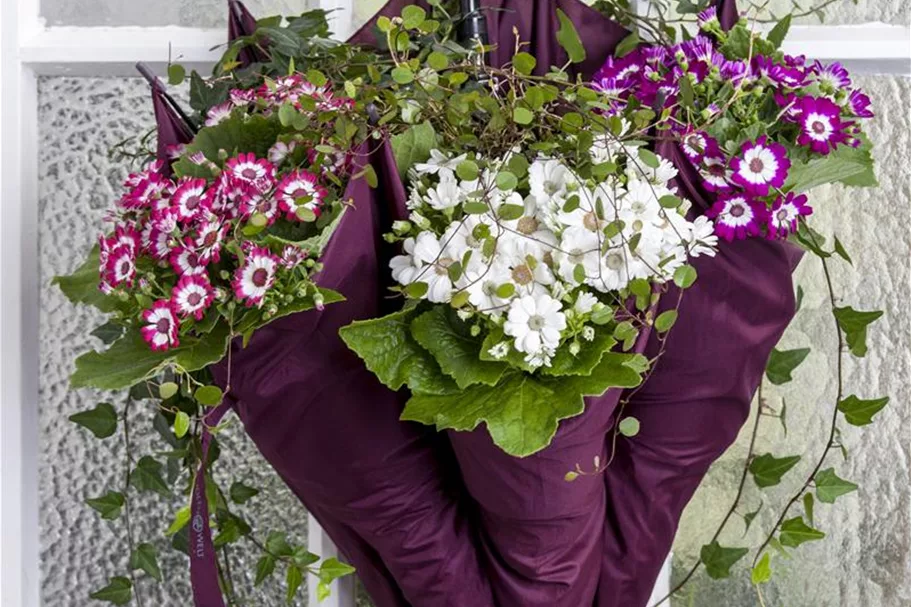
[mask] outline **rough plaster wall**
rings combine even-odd
[[[221,27],[227,24],[227,0],[41,0],[41,14],[51,26],[158,26],[173,25],[193,27]],[[306,0],[243,0],[247,7],[257,16],[265,16],[277,14],[297,14],[305,11],[310,3]]]
[[[77,354],[101,344],[87,333],[101,322],[100,315],[83,307],[75,308],[49,283],[54,275],[73,271],[95,240],[103,214],[115,198],[125,174],[122,165],[110,163],[106,151],[121,139],[145,132],[153,123],[147,87],[139,80],[47,78],[40,81],[40,259],[41,283],[40,468],[42,595],[44,607],[88,607],[100,604],[88,599],[89,591],[105,585],[108,576],[124,574],[128,553],[122,520],[105,522],[82,501],[122,487],[124,451],[119,434],[101,442],[66,419],[104,399],[121,406],[122,400],[90,390],[69,391],[67,381]],[[253,520],[260,539],[270,530],[287,530],[300,542],[306,537],[306,512],[273,473],[237,424],[220,435],[223,457],[216,474],[232,471],[231,477],[262,489],[262,493],[237,511]],[[149,606],[184,607],[188,604],[187,559],[162,538],[174,512],[187,501],[179,497],[169,501],[152,494],[142,494],[135,503],[134,522],[138,541],[151,541],[157,546],[168,583],[160,585],[145,579],[139,582]],[[145,403],[133,404],[133,436],[140,456],[167,450],[153,432]],[[250,595],[252,605],[283,605],[283,573]],[[248,558],[232,560],[236,580],[245,591],[252,588],[252,567],[259,555],[246,543],[241,544]]]
[[[847,391],[865,399],[889,395],[893,401],[868,427],[858,428],[841,423],[850,457],[846,463],[837,452],[827,462],[840,476],[860,484],[860,491],[838,499],[835,505],[816,504],[816,525],[829,534],[825,540],[801,546],[791,562],[775,558],[773,583],[763,587],[767,605],[798,607],[905,607],[911,603],[911,389],[908,384],[911,344],[911,312],[908,307],[911,204],[908,167],[911,162],[911,125],[908,110],[911,99],[911,80],[894,77],[866,77],[858,80],[874,99],[878,114],[870,131],[876,146],[880,190],[854,190],[826,187],[813,192],[814,226],[825,235],[837,234],[853,257],[854,268],[836,258],[832,259],[833,281],[842,303],[860,309],[883,309],[887,314],[870,330],[868,356],[848,362],[845,379]],[[720,543],[730,546],[757,546],[792,493],[803,482],[824,445],[833,403],[835,333],[819,261],[808,258],[800,265],[794,280],[806,291],[801,310],[783,338],[782,349],[811,347],[814,351],[795,373],[795,382],[765,393],[771,406],[778,408],[783,397],[788,403],[788,435],[785,439],[777,420],[767,417],[762,423],[756,452],[804,456],[800,464],[786,476],[781,486],[760,491],[749,480],[741,512],[750,512],[763,501],[765,505],[745,540],[742,521],[735,517]],[[697,557],[700,545],[707,543],[733,499],[748,446],[749,421],[737,442],[713,468],[684,515],[675,548],[675,576],[679,579]],[[758,605],[744,560],[735,567],[733,579],[715,583],[700,573],[690,590],[694,607]],[[803,512],[800,505],[791,511],[793,517]]]

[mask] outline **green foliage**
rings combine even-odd
[[[715,541],[702,547],[700,553],[700,558],[706,569],[707,574],[714,579],[722,579],[730,577],[730,568],[748,553],[748,548],[731,548],[723,547],[716,542],[718,541]]]
[[[259,494],[259,490],[253,487],[247,485],[239,481],[235,481],[230,488],[230,499],[237,504],[243,504]]]
[[[845,307],[835,308],[834,313],[839,326],[844,333],[851,353],[858,357],[865,357],[867,350],[866,338],[868,327],[883,315],[883,311],[858,311],[849,306]]]
[[[779,484],[783,476],[799,462],[801,458],[800,456],[790,456],[782,458],[776,458],[770,454],[765,454],[755,458],[750,464],[749,469],[757,486],[761,488],[772,486]]]
[[[625,417],[619,424],[618,429],[621,434],[629,438],[634,437],[640,432],[640,423],[638,419],[634,417]]]
[[[227,152],[228,156],[235,156],[240,153],[254,152],[258,157],[267,157],[269,150],[275,142],[283,127],[278,115],[269,116],[254,115],[245,117],[232,117],[215,126],[202,128],[187,149],[186,155],[174,165],[175,173],[180,176],[197,176],[210,177],[208,170],[193,163],[186,157],[197,152],[202,152],[206,158],[220,167],[223,163],[222,153]],[[207,172],[200,175],[200,169]]]
[[[821,540],[826,534],[807,525],[801,517],[796,517],[783,522],[780,529],[779,540],[782,545],[786,547],[797,547],[806,542]]]
[[[816,490],[816,495],[820,502],[831,504],[835,502],[837,498],[857,490],[859,486],[837,476],[833,468],[827,468],[818,472],[814,478],[814,482]],[[810,519],[812,524],[812,516]]]
[[[571,63],[580,63],[586,59],[586,52],[573,23],[566,14],[558,7],[557,14],[559,20],[560,26],[556,34],[556,38],[561,47],[565,50]]]
[[[852,425],[859,426],[869,425],[873,420],[873,416],[884,408],[888,404],[890,399],[887,397],[869,400],[860,399],[856,396],[850,395],[838,403],[838,410],[843,413],[847,422]]]
[[[100,403],[92,409],[69,416],[69,420],[89,430],[97,438],[102,439],[110,437],[116,432],[118,421],[116,411],[111,403]]]
[[[143,456],[137,463],[135,468],[130,472],[129,479],[130,485],[141,492],[153,492],[165,497],[171,497],[171,491],[164,479],[162,475],[162,464],[151,456]]]
[[[772,572],[770,562],[770,555],[765,553],[755,567],[754,566],[751,572],[751,582],[755,585],[757,585],[768,582],[771,578]]]
[[[126,577],[117,576],[110,579],[109,584],[103,588],[90,594],[90,598],[111,603],[120,606],[128,604],[132,599],[132,582]]]
[[[108,491],[105,495],[97,498],[92,498],[86,499],[86,503],[92,508],[101,514],[102,519],[109,520],[116,520],[120,515],[126,499],[122,493],[112,491]]]
[[[112,297],[104,295],[99,289],[99,250],[97,244],[90,252],[88,257],[71,275],[57,276],[53,279],[52,284],[57,285],[71,303],[90,305],[105,313],[110,313],[116,311],[120,304]]]
[[[162,581],[162,575],[157,558],[157,551],[155,547],[148,543],[140,543],[134,550],[130,558],[130,568],[136,570],[142,570],[157,581]]]
[[[782,351],[777,349],[773,349],[766,367],[766,375],[770,383],[777,385],[782,385],[791,381],[793,372],[806,358],[810,352],[809,348],[798,349]]]
[[[427,121],[409,128],[400,134],[395,135],[390,139],[399,172],[403,179],[411,167],[418,163],[426,161],[430,156],[430,150],[436,146],[436,134],[432,125]]]

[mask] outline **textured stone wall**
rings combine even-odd
[[[873,190],[848,190],[828,186],[812,192],[813,225],[825,235],[837,234],[853,257],[853,268],[837,258],[832,259],[833,280],[842,305],[885,310],[886,314],[870,331],[868,356],[848,362],[845,378],[847,391],[865,399],[889,395],[893,401],[868,427],[858,428],[841,423],[849,460],[836,453],[827,461],[841,476],[859,484],[861,490],[839,499],[835,505],[816,504],[816,525],[829,534],[825,540],[807,544],[795,551],[795,560],[774,559],[774,581],[763,588],[767,605],[802,607],[904,607],[911,603],[911,392],[907,381],[911,368],[911,313],[908,308],[911,201],[908,167],[911,162],[911,125],[908,110],[911,100],[911,80],[891,77],[864,77],[858,81],[874,98],[878,115],[871,128],[881,188]],[[809,347],[814,350],[795,374],[795,382],[766,392],[769,404],[778,409],[783,398],[787,403],[787,437],[775,418],[763,419],[756,452],[804,456],[780,486],[760,491],[749,480],[741,513],[765,504],[745,539],[742,521],[735,517],[720,543],[730,546],[758,546],[788,498],[805,479],[825,443],[833,406],[836,338],[820,263],[809,257],[799,267],[794,280],[805,292],[802,308],[782,340],[782,349]],[[708,542],[732,502],[748,447],[750,421],[737,442],[714,467],[686,511],[675,546],[674,576],[679,580],[697,558],[700,546]],[[700,573],[687,593],[695,607],[758,605],[744,559],[730,580],[715,582]],[[798,505],[791,516],[802,513]]]

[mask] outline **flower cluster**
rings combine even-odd
[[[247,151],[218,163],[190,144],[181,162],[193,173],[172,177],[164,162],[156,161],[141,172],[130,175],[125,184],[126,191],[108,218],[115,224],[111,233],[99,239],[100,288],[105,294],[140,303],[137,315],[142,335],[154,350],[165,350],[179,346],[181,331],[191,331],[210,314],[231,316],[235,321],[248,312],[266,321],[287,304],[305,297],[321,298],[309,278],[316,265],[309,249],[300,243],[324,229],[329,215],[338,210],[339,188],[323,178],[326,171],[333,171],[335,184],[348,171],[348,163],[339,164],[338,158],[351,159],[348,149],[329,154],[314,151],[320,141],[311,141],[294,131],[265,142],[259,147],[269,149],[268,158]],[[209,114],[209,129],[232,119],[240,130],[254,114],[280,122],[271,110],[276,106],[293,101],[298,112],[346,109],[350,104],[333,98],[328,88],[312,86],[297,75],[266,83],[256,91],[233,90],[230,111],[216,106]],[[273,232],[297,236],[293,240],[273,237]],[[315,101],[316,109],[303,101],[305,97]]]
[[[693,255],[713,255],[716,242],[711,221],[703,217],[691,222],[684,217],[686,208],[667,184],[678,173],[668,161],[649,155],[640,161],[638,149],[602,138],[592,150],[593,161],[601,163],[609,159],[618,167],[614,173],[584,180],[563,160],[545,157],[524,158],[524,150],[515,149],[506,158],[470,160],[466,154],[454,157],[435,149],[429,162],[416,165],[411,172],[410,224],[395,226],[404,239],[404,253],[390,261],[394,279],[410,294],[437,304],[448,303],[460,309],[462,318],[479,317],[488,332],[501,330],[505,338],[489,347],[488,355],[502,360],[513,350],[522,355],[522,362],[532,369],[549,365],[561,345],[578,350],[578,339],[593,340],[596,325],[611,321],[610,314],[632,282],[663,283]],[[518,179],[514,172],[516,166],[527,166],[527,173]]]
[[[873,117],[869,96],[854,86],[846,69],[838,63],[827,65],[778,52],[777,45],[748,31],[742,22],[730,32],[722,31],[714,7],[699,15],[700,35],[672,47],[641,47],[620,58],[610,57],[594,77],[594,87],[611,96],[611,110],[618,113],[632,106],[660,109],[666,122],[665,132],[679,142],[684,153],[701,176],[704,188],[718,197],[708,216],[715,218],[717,233],[727,240],[763,235],[771,239],[784,238],[795,231],[800,217],[811,213],[806,196],[793,193],[789,179],[792,166],[861,146],[864,140],[859,121]]]

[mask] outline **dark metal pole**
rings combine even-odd
[[[487,21],[481,6],[481,0],[460,0],[460,4],[462,19],[459,29],[459,36],[462,43],[469,46],[473,49],[480,45],[489,46],[489,35]]]

